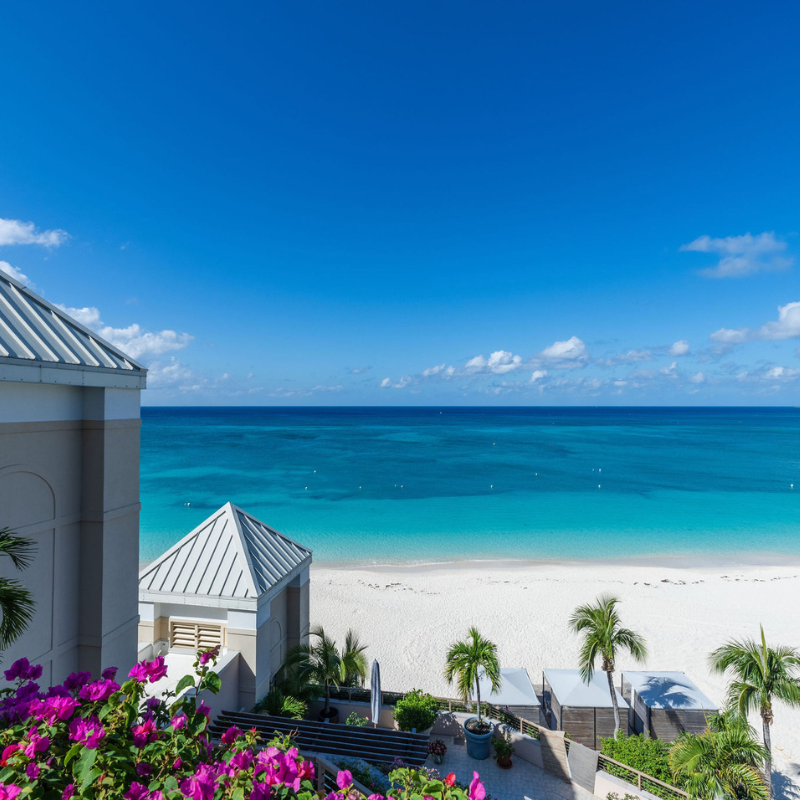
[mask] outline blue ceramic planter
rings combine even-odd
[[[467,729],[466,724],[473,720],[477,720],[477,717],[472,717],[465,721],[464,728],[464,733],[466,738],[467,752],[468,756],[476,760],[484,760],[489,758],[492,733],[492,728],[485,734],[479,735],[472,733]]]

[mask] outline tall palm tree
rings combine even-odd
[[[476,627],[471,626],[466,641],[454,643],[448,651],[445,670],[445,677],[451,684],[456,677],[459,694],[466,703],[474,687],[476,692],[478,725],[482,723],[479,675],[482,669],[489,681],[493,692],[499,691],[502,682],[496,644],[481,636]]]
[[[330,699],[331,689],[344,685],[362,685],[367,676],[367,660],[364,654],[366,646],[361,644],[356,634],[351,630],[347,632],[344,648],[340,651],[335,641],[325,633],[321,626],[311,630],[310,636],[317,641],[295,645],[287,655],[284,671],[289,674],[291,685],[305,685],[314,684],[323,686],[325,691],[325,705],[322,713],[324,717],[330,717]]]
[[[0,610],[2,617],[0,624],[0,650],[4,650],[24,632],[32,619],[35,607],[30,591],[19,581],[0,577]],[[24,570],[31,564],[37,547],[32,540],[18,535],[3,527],[0,531],[0,556],[7,556],[17,570]]]
[[[583,634],[583,642],[579,655],[581,679],[589,684],[593,674],[597,657],[602,658],[602,670],[606,672],[613,706],[615,723],[614,737],[620,730],[620,716],[613,676],[617,656],[620,651],[627,650],[636,661],[641,662],[646,658],[647,652],[645,641],[641,635],[630,629],[622,627],[619,615],[616,607],[620,599],[610,595],[603,595],[593,604],[580,605],[575,611],[569,621],[570,628],[576,633]]]
[[[732,798],[744,800],[769,800],[769,791],[759,772],[759,767],[765,756],[765,748],[756,740],[754,731],[739,714],[729,710],[712,718],[708,729],[700,734],[683,734],[671,747],[669,757],[670,767],[674,777],[686,791],[702,800],[717,800],[721,798]]]
[[[770,797],[773,796],[771,774],[772,768],[770,727],[773,721],[773,701],[777,699],[792,707],[800,707],[800,651],[786,646],[767,647],[763,626],[761,626],[761,641],[745,640],[731,640],[714,651],[709,657],[711,668],[720,674],[730,670],[733,678],[728,688],[728,701],[744,718],[754,711],[761,715],[764,746],[766,750],[764,763],[766,781]]]

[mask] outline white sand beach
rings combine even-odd
[[[730,637],[757,637],[762,622],[769,643],[800,646],[800,565],[729,567],[687,567],[622,564],[472,563],[441,566],[313,568],[311,620],[339,639],[351,625],[369,646],[368,657],[380,660],[384,689],[405,690],[418,687],[444,697],[455,694],[442,677],[446,648],[473,624],[498,644],[502,667],[526,667],[534,683],[541,681],[541,669],[575,667],[579,640],[567,630],[567,620],[575,606],[608,591],[620,596],[623,621],[646,636],[650,652],[646,668],[685,671],[715,702],[723,701],[725,679],[708,672],[707,654]],[[800,711],[777,706],[773,731],[775,768],[800,785]],[[635,668],[630,659],[622,658],[617,668]]]

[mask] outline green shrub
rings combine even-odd
[[[394,717],[400,730],[405,731],[422,731],[432,726],[436,718],[438,710],[438,703],[434,697],[417,689],[407,693],[404,698],[398,701],[395,708]]]
[[[602,739],[601,753],[630,767],[667,783],[674,784],[669,765],[669,745],[662,740],[647,738],[642,735],[637,735],[626,737],[620,734],[616,739],[612,738]],[[610,774],[615,774],[613,765],[608,765],[607,770]],[[621,771],[619,776],[625,778]]]
[[[361,717],[357,712],[353,711],[346,719],[346,725],[361,727],[367,725],[369,721],[368,717]]]
[[[300,700],[290,695],[286,695],[279,687],[272,687],[267,695],[258,702],[253,710],[256,713],[260,713],[268,715],[293,719],[303,719],[307,709],[306,704]]]

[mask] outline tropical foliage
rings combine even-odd
[[[642,735],[627,736],[619,735],[617,737],[602,739],[601,744],[601,753],[619,762],[662,781],[669,783],[673,782],[669,761],[670,745],[660,739],[646,737]],[[620,777],[625,777],[624,773],[620,772]],[[614,770],[609,766],[609,772]]]
[[[253,710],[256,713],[261,713],[267,715],[300,720],[304,718],[307,708],[306,704],[301,700],[290,695],[285,694],[280,687],[274,685],[263,699],[257,703]]]
[[[418,689],[414,689],[397,702],[394,713],[394,718],[400,730],[405,731],[415,730],[420,732],[429,728],[434,724],[438,711],[438,701],[432,696]]]
[[[303,759],[287,737],[262,743],[254,730],[244,732],[233,726],[222,735],[220,744],[213,747],[208,734],[209,708],[195,698],[198,692],[217,693],[221,681],[213,670],[219,649],[198,653],[194,675],[181,679],[175,692],[167,692],[161,697],[146,697],[147,687],[168,673],[163,657],[137,664],[120,686],[114,667],[106,670],[98,681],[85,672],[73,673],[61,684],[41,693],[35,682],[43,671],[22,658],[6,671],[6,679],[12,683],[0,705],[2,759],[0,765],[0,797],[4,800],[42,800],[80,798],[91,800],[317,800],[314,763]],[[476,772],[468,790],[456,786],[454,776],[433,780],[427,774],[403,768],[394,770],[389,776],[396,788],[387,793],[395,800],[408,800],[418,794],[439,800],[484,800],[486,794]],[[345,769],[337,773],[337,789],[327,794],[326,800],[346,800],[352,791],[353,775]]]
[[[762,626],[760,641],[746,640],[732,640],[714,651],[710,657],[711,668],[720,673],[730,672],[732,678],[728,691],[728,703],[745,718],[752,713],[758,713],[761,717],[765,755],[765,776],[770,796],[772,796],[771,765],[771,740],[770,727],[774,719],[773,704],[776,699],[792,707],[800,707],[800,651],[786,646],[768,647]]]
[[[756,800],[768,800],[769,790],[760,773],[760,767],[766,756],[766,750],[757,740],[752,729],[742,717],[735,712],[729,711],[711,718],[708,730],[701,734],[684,734],[672,745],[669,758],[671,770],[675,778],[687,792],[701,800],[714,800],[721,798]]]
[[[30,591],[18,580],[0,577],[0,646],[0,650],[6,650],[25,630],[32,619],[35,607]],[[11,532],[8,528],[1,528],[0,533],[0,556],[6,556],[18,571],[26,569],[32,562],[36,548],[34,541]]]
[[[582,605],[576,609],[569,621],[570,628],[583,637],[579,658],[579,666],[582,679],[587,683],[591,680],[597,659],[601,659],[602,670],[606,673],[613,706],[615,722],[615,737],[620,731],[620,715],[613,677],[617,656],[625,650],[637,661],[644,661],[647,654],[646,642],[638,633],[622,626],[617,607],[619,599],[609,595],[602,595],[595,603]]]
[[[501,685],[501,677],[496,644],[481,636],[477,628],[473,626],[469,630],[467,640],[452,644],[446,657],[445,677],[450,684],[455,681],[459,695],[465,702],[469,700],[472,690],[476,692],[478,723],[482,721],[479,677],[482,671],[490,684],[492,692],[499,692]]]
[[[323,714],[329,717],[331,689],[349,685],[361,685],[366,678],[367,672],[366,646],[360,643],[357,635],[351,630],[347,632],[344,646],[340,651],[335,640],[328,636],[322,627],[316,627],[310,631],[311,641],[297,645],[289,651],[283,668],[284,676],[283,686],[295,688],[290,694],[296,695],[314,685],[323,686],[325,702]]]

